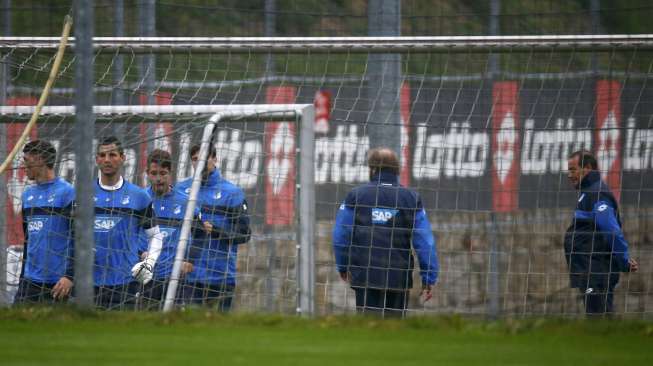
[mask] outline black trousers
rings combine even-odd
[[[123,285],[103,286],[98,286],[94,287],[95,293],[95,304],[99,309],[108,310],[135,310],[137,296],[142,286],[137,282],[134,281]]]
[[[165,299],[165,295],[168,285],[168,281],[164,279],[161,280],[153,279],[151,281],[141,287],[140,295],[138,298],[137,308],[145,310],[156,311],[162,309],[163,303]]]
[[[189,282],[184,284],[183,289],[183,298],[186,303],[192,305],[198,305],[212,308],[221,312],[226,312],[230,311],[232,306],[234,295],[235,286],[224,284],[212,284],[197,282]]]
[[[393,290],[379,289],[360,287],[351,287],[355,291],[356,301],[356,306],[359,313],[378,315],[385,317],[404,317],[406,313],[408,294],[409,290]]]
[[[14,304],[19,305],[27,305],[40,304],[49,305],[57,303],[63,303],[67,301],[67,299],[59,300],[55,300],[52,296],[52,289],[55,284],[41,283],[25,278],[20,278],[19,287],[14,300]]]
[[[611,288],[605,289],[597,288],[579,289],[583,295],[583,300],[586,314],[592,316],[600,315],[598,316],[611,315],[614,311],[614,286],[609,287]]]
[[[165,300],[170,279],[168,278],[161,278],[152,280],[142,287],[140,295],[138,299],[139,303],[137,307],[140,309],[154,311],[162,310]],[[183,302],[182,294],[183,288],[183,282],[178,282],[177,295],[174,302],[178,305]]]

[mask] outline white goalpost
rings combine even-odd
[[[299,147],[297,151],[300,157],[299,162],[299,183],[297,187],[299,191],[298,216],[299,221],[297,237],[298,262],[297,271],[298,290],[297,295],[297,312],[306,316],[312,315],[314,310],[314,283],[313,268],[315,263],[313,250],[315,229],[315,221],[312,219],[315,215],[314,176],[313,166],[315,137],[313,129],[314,121],[314,114],[313,105],[271,105],[267,106],[230,106],[223,111],[217,112],[210,118],[203,132],[197,167],[194,173],[191,189],[176,254],[170,282],[167,291],[163,311],[168,312],[173,309],[177,292],[182,262],[185,255],[200,187],[202,183],[201,178],[209,151],[216,124],[231,118],[246,118],[252,116],[263,116],[280,120],[285,120],[289,117],[300,117]]]

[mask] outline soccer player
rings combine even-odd
[[[156,311],[162,305],[171,275],[179,241],[181,228],[185,214],[188,201],[188,195],[172,188],[172,160],[170,154],[166,151],[156,149],[149,154],[147,164],[147,172],[150,185],[148,192],[152,198],[152,204],[156,222],[163,235],[163,243],[161,253],[154,268],[154,279],[143,287],[144,308]],[[187,259],[182,263],[181,274],[183,276],[193,271],[192,262],[199,253],[198,246],[193,246],[189,240],[187,251],[192,248],[197,249],[190,252]],[[193,233],[200,236],[204,233],[203,229],[194,221]]]
[[[629,254],[628,244],[623,235],[617,202],[609,188],[601,179],[596,157],[588,151],[576,151],[568,157],[568,178],[578,193],[574,215],[572,223],[567,230],[564,240],[565,257],[570,271],[570,283],[572,288],[578,288],[583,296],[586,314],[591,315],[602,315],[614,313],[613,294],[620,277],[619,272],[637,272],[639,265]]]
[[[229,311],[231,307],[236,283],[236,268],[238,245],[248,242],[251,234],[246,200],[242,189],[224,179],[216,167],[217,157],[215,149],[211,146],[205,168],[202,173],[202,183],[198,197],[198,203],[200,207],[200,218],[205,230],[208,234],[206,241],[202,246],[199,258],[194,264],[194,270],[188,275],[184,290],[184,296],[191,303],[213,307],[220,311]],[[176,188],[187,195],[190,191],[193,179],[188,179],[179,183]],[[199,157],[200,146],[196,145],[191,148],[190,153],[192,165],[196,168]]]
[[[95,249],[94,278],[96,305],[104,309],[129,309],[135,305],[135,297],[141,285],[149,282],[153,276],[153,269],[161,251],[163,236],[154,222],[150,196],[141,188],[125,180],[120,172],[125,160],[125,154],[121,143],[116,137],[112,136],[100,141],[96,151],[96,163],[100,171],[95,190],[95,218],[94,227]],[[149,240],[148,255],[139,263],[139,238],[144,231]]]
[[[359,312],[393,316],[403,316],[407,307],[408,293],[413,284],[412,275],[414,265],[413,248],[417,255],[420,267],[423,300],[428,301],[432,296],[432,287],[436,281],[439,269],[434,236],[427,216],[418,193],[399,185],[399,159],[395,152],[387,148],[378,148],[369,151],[368,160],[370,182],[355,188],[346,197],[338,211],[333,232],[333,245],[337,269],[342,279],[350,284],[355,293],[357,309]]]
[[[48,141],[36,140],[26,144],[23,149],[25,169],[28,179],[35,181],[36,185],[28,187],[22,195],[22,212],[25,240],[23,248],[24,263],[15,300],[15,304],[38,303],[50,303],[66,300],[70,294],[73,286],[73,237],[71,227],[71,213],[75,195],[74,189],[67,181],[56,177],[53,170],[56,157],[56,149]]]

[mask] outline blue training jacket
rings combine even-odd
[[[350,272],[352,286],[403,290],[413,287],[412,272],[414,267],[413,248],[416,253],[419,261],[422,283],[431,285],[436,282],[439,269],[435,241],[430,224],[418,193],[399,185],[397,176],[385,171],[372,177],[370,182],[354,189],[348,194],[338,211],[333,232],[333,245],[338,272]]]
[[[22,212],[25,241],[24,251],[25,255],[25,263],[23,269],[23,277],[35,282],[47,284],[54,284],[63,276],[73,277],[73,240],[71,214],[75,197],[74,187],[61,178],[55,178],[54,180],[28,187],[22,195]]]
[[[152,198],[152,205],[155,217],[154,224],[158,226],[164,237],[161,254],[159,256],[154,269],[154,278],[158,280],[168,279],[171,275],[178,244],[180,239],[181,229],[188,201],[188,196],[184,193],[178,190],[174,190],[162,196],[155,195],[150,186],[147,191]],[[193,241],[189,241],[186,252],[187,254],[186,260],[192,262],[196,259],[197,254],[200,254],[198,250],[191,251],[190,248],[199,248],[193,245]],[[200,234],[204,232],[198,227],[196,220],[200,209],[196,209],[192,232],[197,234],[195,236],[200,235],[200,241],[202,238]],[[147,250],[147,244],[144,249]]]
[[[591,171],[582,180],[573,220],[565,235],[564,242],[565,255],[570,272],[570,279],[571,287],[583,289],[592,288],[606,289],[615,286],[619,279],[619,272],[629,272],[629,259],[628,244],[623,235],[618,209],[618,205],[608,186],[601,180],[599,171]]]
[[[139,262],[140,239],[144,236],[143,230],[153,227],[153,213],[150,196],[144,189],[124,180],[122,187],[114,191],[104,190],[96,180],[95,195],[95,214],[94,227],[95,249],[94,278],[95,286],[112,286],[123,285],[133,281],[131,270],[134,265]]]
[[[215,285],[222,284],[232,286],[236,285],[236,273],[238,244],[246,243],[250,238],[249,218],[246,201],[242,189],[222,178],[219,172],[216,168],[201,186],[198,198],[198,204],[200,208],[200,221],[209,221],[213,226],[213,232],[206,237],[205,241],[201,246],[201,253],[194,264],[194,269],[187,277],[187,281]],[[175,188],[185,194],[189,194],[192,183],[192,178],[179,183]],[[200,244],[194,241],[195,246]]]

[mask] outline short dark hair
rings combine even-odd
[[[378,172],[389,172],[396,175],[399,175],[399,159],[396,153],[391,149],[381,147],[383,148],[374,148],[368,152],[368,164],[369,168]]]
[[[23,149],[23,154],[37,155],[43,159],[47,168],[53,169],[56,160],[56,156],[57,152],[54,146],[49,142],[42,140],[35,140],[26,144]]]
[[[171,154],[167,151],[159,149],[155,149],[149,154],[147,162],[147,169],[153,162],[163,168],[165,168],[171,171],[172,169],[172,161]]]
[[[579,164],[581,168],[589,165],[592,170],[598,170],[598,163],[596,158],[594,154],[589,151],[585,150],[579,150],[574,152],[569,155],[568,159],[572,159],[578,156]]]
[[[120,140],[115,136],[108,136],[104,138],[103,138],[97,146],[96,153],[100,151],[99,150],[100,146],[104,146],[114,144],[116,147],[116,149],[120,155],[124,155],[124,149]]]
[[[199,144],[195,144],[197,145],[193,145],[190,150],[190,155],[191,157],[200,151],[201,145]],[[208,157],[216,158],[217,157],[217,153],[214,146],[212,145],[211,144]]]

